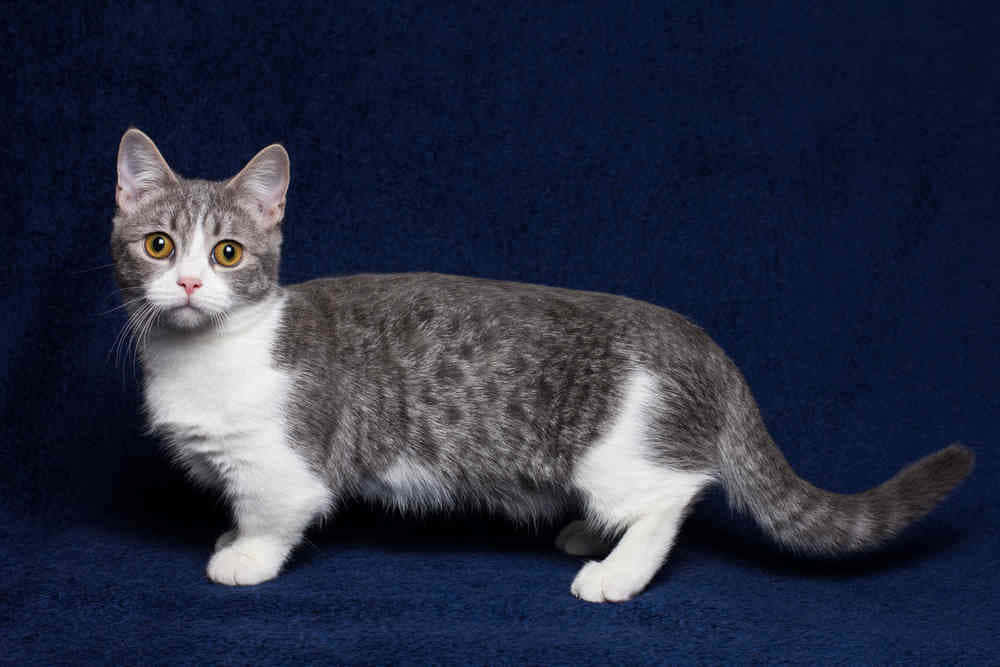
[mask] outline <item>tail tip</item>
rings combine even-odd
[[[940,470],[948,471],[947,477],[960,481],[965,479],[974,469],[976,456],[972,449],[956,441],[940,451],[935,457]]]

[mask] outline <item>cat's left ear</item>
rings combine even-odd
[[[224,186],[233,192],[239,200],[247,204],[256,217],[265,225],[271,227],[280,223],[284,215],[286,195],[290,180],[290,167],[289,156],[280,144],[273,144],[261,150],[242,170]]]

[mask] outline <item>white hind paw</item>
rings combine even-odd
[[[604,556],[610,551],[610,547],[600,536],[593,532],[585,521],[578,520],[570,523],[562,529],[556,538],[555,543],[560,550],[572,556]]]
[[[573,595],[581,599],[592,602],[621,602],[629,600],[641,591],[646,583],[636,579],[632,572],[624,568],[616,567],[613,563],[590,561],[584,565],[575,578],[571,586],[571,591]]]

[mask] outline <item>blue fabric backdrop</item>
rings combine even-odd
[[[987,663],[998,655],[998,410],[1000,94],[997,10],[990,3],[841,2],[434,3],[133,3],[86,9],[42,2],[9,4],[3,35],[2,271],[3,347],[0,503],[0,659],[18,663],[96,662],[355,663],[922,662]],[[776,440],[802,475],[824,487],[851,492],[880,482],[903,464],[958,439],[980,456],[975,476],[939,509],[883,553],[839,561],[807,561],[774,549],[745,519],[730,516],[720,496],[708,497],[688,523],[671,561],[641,598],[620,606],[582,604],[568,593],[579,562],[550,548],[555,526],[531,532],[477,516],[408,520],[358,506],[311,536],[284,577],[256,588],[213,586],[202,574],[211,543],[228,521],[218,500],[192,490],[142,431],[134,370],[109,363],[108,352],[123,322],[107,262],[117,141],[130,124],[147,131],[179,173],[214,178],[230,176],[267,142],[283,141],[293,158],[283,280],[365,271],[434,270],[626,294],[678,310],[703,325],[744,369]]]

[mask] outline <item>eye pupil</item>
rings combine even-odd
[[[236,254],[236,249],[230,244],[226,244],[223,249],[223,254],[226,259],[232,261]]]
[[[166,244],[165,240],[162,236],[158,236],[153,239],[152,245],[154,251],[158,253],[162,252]]]

